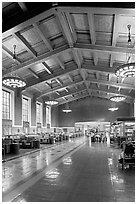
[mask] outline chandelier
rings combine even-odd
[[[116,107],[116,102],[112,102],[112,106],[109,108],[107,109],[110,111],[117,111],[118,109],[118,107]]]
[[[25,80],[24,80],[17,75],[18,74],[13,74],[11,69],[11,74],[10,72],[9,76],[6,76],[2,78],[2,83],[7,86],[13,88],[22,88],[26,86],[26,84]],[[16,58],[15,49],[16,49],[16,45],[14,45],[13,48],[14,48],[13,55],[13,59],[15,62]]]
[[[49,100],[45,101],[46,104],[51,106],[59,104],[58,103],[58,101],[53,99],[52,95],[53,93],[53,85],[52,87],[53,80],[51,80],[51,86],[52,94],[50,96]]]
[[[110,100],[114,102],[120,102],[125,100],[127,98],[124,96],[120,95],[116,95],[111,97],[110,96]]]
[[[128,25],[127,27],[129,32],[128,35],[128,48],[129,52],[127,54],[126,59],[127,57],[127,62],[125,64],[121,65],[118,67],[117,66],[116,72],[117,73],[115,73],[117,77],[123,77],[121,78],[130,77],[134,77],[135,75],[135,62],[132,62],[132,56],[133,58],[132,53],[132,51],[133,45],[131,41],[131,32],[130,34],[131,25]]]
[[[108,110],[113,111],[117,111],[118,109],[118,107],[110,107],[112,108],[108,108]]]
[[[66,105],[65,109],[62,110],[63,112],[68,113],[72,112],[72,111],[69,106],[67,102]]]

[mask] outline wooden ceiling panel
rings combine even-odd
[[[54,17],[52,18],[51,18],[45,22],[44,22],[41,24],[43,29],[43,32],[46,32],[46,34],[48,37],[48,38],[56,36],[60,34],[61,32],[61,31],[58,25],[55,17]]]
[[[93,53],[89,50],[90,51],[86,50],[81,50],[81,53],[84,59],[93,60]]]
[[[112,39],[112,34],[110,33],[108,33],[96,32],[96,44],[99,45],[109,45],[110,47]]]
[[[41,42],[42,40],[36,31],[34,27],[30,26],[32,27],[30,27],[26,29],[21,31],[20,34],[25,38],[28,43],[32,46]]]
[[[126,77],[128,78],[124,78],[123,83],[125,83],[131,85],[135,85],[135,78],[133,77],[134,78],[130,78]]]
[[[44,62],[51,68],[55,66],[56,66],[56,60],[52,57]]]
[[[22,52],[17,55],[19,59],[23,62],[25,62],[29,60],[33,59],[33,57],[29,52],[25,50],[25,51]]]
[[[67,103],[63,96],[60,100],[59,94],[62,94],[71,101],[75,99],[93,94],[92,89],[95,88],[94,92],[96,96],[103,97],[103,93],[106,98],[108,97],[106,93],[116,89],[117,85],[116,86],[117,79],[115,75],[115,70],[118,65],[126,61],[126,50],[128,30],[127,29],[127,24],[132,24],[131,32],[133,44],[134,43],[135,25],[135,20],[133,11],[129,9],[95,8],[64,7],[57,7],[39,14],[39,15],[3,33],[3,63],[3,76],[9,72],[5,70],[10,68],[13,61],[13,44],[17,45],[17,65],[13,71],[14,73],[18,73],[19,75],[27,80],[27,87],[32,86],[32,88],[26,88],[30,93],[34,93],[41,98],[52,93],[50,85],[52,79],[58,79],[59,81],[55,80],[53,85],[54,87],[54,95],[62,103]],[[136,81],[132,78],[121,80],[119,83],[123,89],[119,88],[122,92],[126,88],[125,94],[131,93],[134,88],[134,81]],[[78,92],[75,97],[67,94]],[[91,82],[91,90],[90,90],[89,85]],[[24,12],[20,7],[20,11]]]
[[[119,35],[117,39],[117,41],[116,46],[119,47],[124,47],[128,48],[128,35],[124,36],[123,35]],[[135,37],[131,37],[132,45],[132,47],[134,47]]]
[[[28,79],[31,77],[33,77],[33,75],[29,72],[25,70],[22,70],[18,72],[18,75],[22,77],[22,78],[27,80]],[[34,79],[35,79],[35,78],[34,77]]]
[[[102,61],[103,60],[107,60],[108,61],[110,57],[110,54],[107,52],[98,52],[98,59]]]
[[[58,37],[51,40],[51,43],[54,49],[55,49],[62,46],[66,44],[66,41],[62,35]]]
[[[22,44],[19,43],[18,40],[13,37],[12,37],[8,38],[8,39],[3,41],[3,45],[10,51],[13,53],[13,45],[16,45],[16,54],[20,53],[25,51],[25,50]]]
[[[90,72],[88,69],[87,76],[92,79],[96,79],[96,75],[95,72]],[[92,70],[91,69],[91,71],[92,71]]]
[[[120,25],[118,29],[118,33],[121,34],[119,33],[123,33],[127,35],[128,35],[128,30],[127,25],[129,25],[130,23],[131,27],[131,35],[135,35],[135,17],[134,16],[120,15],[119,21],[119,25]]]
[[[44,54],[48,52],[50,50],[44,45],[46,44],[42,42],[34,46],[33,47],[36,52],[38,56]]]
[[[12,59],[8,58],[6,58],[6,59],[2,61],[2,66],[7,69],[10,69],[11,72],[12,64],[14,63]]]
[[[34,72],[39,73],[45,71],[44,66],[40,63],[41,64],[36,64],[32,67],[31,68]]]
[[[62,54],[58,56],[60,58],[58,59],[62,59],[60,60],[65,63],[71,61],[72,61],[72,54],[71,56],[70,52],[63,52]]]
[[[113,29],[113,24],[114,16],[112,15],[95,14],[94,16],[95,26],[95,31],[98,32],[103,32],[112,33]]]
[[[100,74],[99,78],[101,79],[99,80],[103,80],[107,81],[108,77],[107,74]]]
[[[91,43],[90,34],[88,33],[77,33],[77,42],[79,43],[83,43],[90,44]]]
[[[117,62],[126,62],[127,60],[127,54],[123,53],[120,54],[116,53],[115,53],[114,57],[114,61]]]
[[[2,60],[5,60],[9,58],[2,50]]]
[[[88,21],[87,16],[87,14],[81,14],[83,13],[76,14],[72,13],[74,14],[71,14],[72,20],[74,24],[76,30],[82,31],[80,30],[88,31],[89,29]]]

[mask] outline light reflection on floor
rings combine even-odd
[[[12,189],[13,186],[18,184],[21,181],[28,178],[28,177],[32,176],[32,174],[39,170],[40,170],[52,163],[54,160],[62,156],[76,147],[84,142],[83,136],[82,138],[78,138],[77,140],[73,139],[70,139],[68,142],[62,143],[59,145],[54,146],[54,149],[51,150],[51,148],[47,149],[44,149],[29,155],[25,156],[3,163],[2,168],[3,172],[2,177],[2,190],[4,194],[11,189]]]

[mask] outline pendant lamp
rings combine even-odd
[[[128,50],[127,57],[126,55],[127,61],[126,60],[125,64],[123,64],[117,67],[116,72],[117,73],[115,73],[117,77],[123,77],[121,78],[130,77],[134,77],[135,75],[135,62],[133,62],[133,52],[132,54],[133,45],[131,41],[131,35],[130,31],[131,29],[131,25],[129,25],[127,26],[128,30]]]
[[[50,96],[49,100],[45,101],[46,104],[50,106],[57,105],[58,103],[59,102],[52,97],[53,93],[53,80],[51,80],[51,88],[52,92]]]
[[[16,74],[13,74],[11,69],[11,73],[9,75],[2,78],[2,83],[7,86],[13,88],[22,88],[26,86],[26,84],[25,80],[24,80]],[[13,48],[14,48],[13,55],[13,59],[15,62],[16,58],[16,52],[15,54],[16,45],[14,45]]]

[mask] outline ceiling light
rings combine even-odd
[[[54,99],[53,98],[52,96],[53,92],[53,88],[52,84],[53,80],[51,80],[51,86],[52,94],[50,96],[49,100],[45,101],[46,104],[51,106],[59,104],[58,103],[58,101]]]
[[[58,103],[58,101],[54,100],[49,100],[44,102],[46,103],[46,104],[51,106],[59,104]]]
[[[9,75],[10,76],[6,76],[2,78],[2,83],[7,86],[13,88],[22,88],[26,86],[26,84],[25,80],[24,80],[16,74],[16,75],[12,73],[12,69],[11,72]],[[16,49],[16,45],[13,46],[14,50],[13,55],[13,59],[15,62],[16,58],[15,49]]]
[[[110,100],[114,102],[120,102],[125,100],[127,98],[124,96],[120,95],[116,95],[111,97],[110,96]]]
[[[113,111],[119,110],[118,109],[118,107],[110,107],[112,108],[108,108],[108,110]]]
[[[67,102],[66,105],[66,107],[62,110],[63,112],[68,113],[72,112],[72,111],[69,106]]]
[[[131,35],[130,33],[131,25],[128,25],[127,27],[129,32],[128,35],[128,47],[129,53],[128,51],[127,55],[126,59],[127,57],[127,62],[125,64],[121,65],[118,67],[117,66],[116,72],[117,73],[115,73],[117,77],[123,77],[121,78],[130,77],[134,77],[135,75],[135,62],[132,62],[133,54],[132,55],[132,50],[133,46],[131,42]]]

